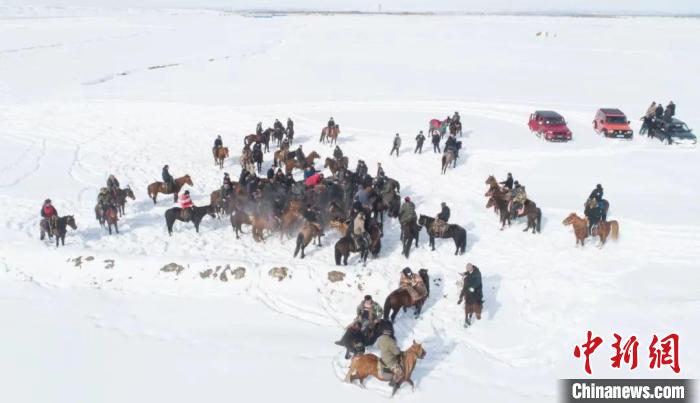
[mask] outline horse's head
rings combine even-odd
[[[492,195],[488,200],[486,206],[484,207],[489,208],[490,208],[494,206],[495,202],[495,199]]]
[[[314,159],[320,158],[320,156],[316,151],[312,151],[308,156],[308,158],[313,160]]]
[[[497,183],[497,182],[494,176],[492,175],[490,175],[485,182],[485,184],[490,185]]]
[[[228,147],[224,147],[222,148],[223,152],[223,156],[227,158],[229,157],[229,151]]]
[[[216,218],[216,207],[212,205],[207,205],[206,208],[207,208],[206,212],[210,217],[215,218]]]
[[[77,229],[77,225],[75,221],[74,216],[70,215],[68,216],[66,216],[66,225],[75,230]]]
[[[184,175],[185,183],[189,185],[189,186],[193,186],[193,183],[189,174]]]
[[[130,186],[126,186],[128,187],[125,190],[125,195],[133,200],[135,200],[135,196],[132,189],[131,190]]]
[[[417,343],[414,339],[412,344],[411,347],[407,350],[407,354],[408,353],[414,354],[417,358],[422,359],[426,356],[426,352],[422,346],[422,344]]]
[[[572,225],[573,221],[577,218],[577,215],[573,212],[569,214],[562,222],[563,225]]]
[[[332,159],[327,157],[325,160],[324,168],[328,168],[332,163]]]

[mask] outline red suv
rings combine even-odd
[[[565,119],[559,114],[553,111],[537,111],[530,115],[528,126],[534,133],[548,141],[568,141],[572,140],[572,133],[567,126]]]
[[[593,127],[596,132],[601,133],[606,137],[623,138],[631,139],[633,135],[633,131],[630,127],[630,122],[622,111],[618,109],[608,108],[600,108],[596,114],[593,123]]]

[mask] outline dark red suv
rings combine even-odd
[[[572,133],[567,126],[565,119],[559,114],[553,111],[537,111],[530,115],[528,127],[539,136],[548,141],[568,141],[572,140]]]
[[[606,137],[631,139],[633,135],[633,131],[630,127],[630,123],[625,114],[621,110],[612,108],[600,108],[596,114],[593,123],[593,127],[595,131],[602,134]]]

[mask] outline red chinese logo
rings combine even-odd
[[[587,342],[579,346],[575,346],[574,353],[574,357],[581,358],[581,351],[580,347],[583,347],[583,354],[585,357],[585,370],[588,374],[592,374],[589,357],[603,341],[602,338],[596,336],[595,338],[591,339],[592,333],[591,331],[587,331]]]
[[[637,355],[637,349],[639,344],[637,340],[636,336],[631,336],[627,341],[622,348],[620,347],[622,339],[620,335],[613,333],[616,341],[612,346],[616,350],[616,354],[611,359],[613,368],[620,368],[621,361],[627,364],[630,364],[630,370],[636,369],[638,360]]]
[[[669,365],[675,373],[679,373],[680,371],[678,356],[678,348],[679,336],[676,334],[672,334],[667,336],[659,341],[658,337],[655,334],[649,347],[649,356],[651,360],[649,367],[652,369],[659,368],[663,365]],[[656,347],[658,342],[661,346],[660,348]]]

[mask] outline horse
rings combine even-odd
[[[76,231],[77,226],[73,215],[67,215],[69,216],[57,217],[55,227],[51,230],[48,219],[44,219],[40,221],[40,240],[43,240],[47,234],[50,240],[54,235],[56,238],[56,247],[59,247],[59,240],[64,247],[65,245],[65,238],[67,231],[67,227],[69,227]]]
[[[153,201],[155,205],[157,201],[156,200],[158,193],[169,194],[174,194],[174,202],[176,203],[178,200],[178,194],[182,187],[186,184],[193,187],[193,183],[190,176],[187,173],[185,176],[175,179],[175,185],[173,189],[172,189],[163,182],[155,182],[148,185],[147,190],[147,194]]]
[[[177,220],[184,222],[193,222],[197,233],[199,233],[199,226],[204,216],[208,215],[215,219],[215,208],[210,205],[204,206],[196,206],[192,207],[189,216],[183,216],[184,209],[178,207],[174,207],[166,210],[165,215],[166,224],[169,236],[172,236],[174,222]]]
[[[230,221],[236,236],[236,239],[240,239],[239,233],[243,233],[241,228],[243,224],[252,225],[252,222],[249,216],[240,210],[235,210],[233,215],[232,213],[230,217]]]
[[[125,208],[126,202],[127,197],[135,201],[135,195],[129,185],[127,188],[117,189],[117,193],[115,203],[118,209],[119,216],[123,216],[125,213]]]
[[[263,153],[260,149],[256,148],[252,151],[252,162],[255,166],[258,173],[260,173],[263,160]]]
[[[250,218],[252,227],[252,231],[253,239],[257,242],[264,241],[264,230],[266,229],[271,232],[275,229],[280,229],[280,220],[275,217],[271,217],[259,216],[251,215]]]
[[[389,320],[393,323],[401,307],[405,312],[407,308],[413,306],[414,308],[414,316],[417,320],[420,314],[424,303],[430,295],[429,278],[427,271],[427,269],[420,269],[418,274],[422,279],[427,291],[426,296],[414,301],[409,292],[403,288],[399,288],[390,293],[385,300],[383,316],[384,320]]]
[[[337,138],[340,132],[339,125],[335,125],[333,128],[325,127],[322,130],[319,142],[323,143],[325,144],[327,139],[331,146],[335,142],[337,145]]]
[[[494,207],[500,215],[500,220],[501,226],[500,230],[502,231],[507,223],[510,228],[511,222],[511,218],[510,213],[508,210],[508,202],[502,198],[494,196],[491,196],[486,204],[486,208]]]
[[[284,238],[285,233],[291,238],[291,231],[302,217],[302,213],[301,213],[303,206],[302,202],[299,200],[291,200],[285,210],[282,214],[280,218],[280,238],[281,242]]]
[[[371,375],[381,381],[389,382],[393,377],[392,373],[386,378],[380,375],[379,358],[373,354],[364,354],[353,357],[348,373],[346,374],[345,381],[351,383],[356,379],[360,381],[360,386],[364,388],[364,380]],[[415,387],[411,377],[417,363],[418,359],[422,359],[427,355],[421,344],[419,344],[414,339],[412,346],[407,350],[401,354],[401,358],[404,376],[397,384],[393,386],[392,397],[400,387],[403,382],[409,383],[414,390]]]
[[[106,208],[101,217],[100,223],[103,228],[106,222],[110,236],[112,233],[112,227],[113,225],[117,234],[119,233],[118,224],[118,211],[116,207],[110,206]]]
[[[272,138],[276,140],[277,142],[277,147],[280,148],[285,134],[285,130],[283,129],[273,129],[272,136]]]
[[[246,170],[249,172],[253,172],[255,169],[254,162],[253,164],[252,150],[247,146],[242,149],[241,155],[239,159],[240,163],[242,169]]]
[[[435,233],[433,226],[435,219],[429,216],[421,215],[418,221],[419,224],[425,228],[429,236],[430,244],[433,252],[435,249],[435,238],[452,238],[456,246],[455,255],[462,255],[465,251],[467,240],[467,231],[462,227],[455,224],[449,224],[446,230],[441,234]]]
[[[454,169],[456,166],[456,160],[454,152],[450,150],[448,150],[443,154],[442,159],[442,163],[441,174],[445,174],[448,167],[452,164]]]
[[[244,146],[249,148],[252,143],[260,143],[264,145],[264,151],[269,153],[269,145],[271,133],[274,129],[268,128],[260,134],[251,134],[244,137]]]
[[[335,261],[336,265],[340,265],[342,260],[343,264],[347,266],[347,262],[350,252],[360,252],[360,260],[365,266],[369,253],[368,246],[363,243],[361,243],[359,250],[354,241],[350,236],[345,235],[337,241],[334,249]]]
[[[401,223],[401,233],[400,238],[403,245],[402,254],[407,258],[409,257],[411,245],[415,239],[415,247],[418,248],[419,238],[421,227],[417,223],[413,222],[406,223]]]
[[[294,131],[293,127],[289,127],[285,132],[287,140],[290,145],[293,143],[294,135]]]
[[[446,132],[448,125],[449,127],[450,118],[449,118],[444,120],[436,119],[431,119],[429,123],[429,128],[428,133],[431,133],[433,129],[434,130],[438,130],[441,136],[441,140],[443,138]]]
[[[292,172],[294,168],[303,169],[307,166],[312,166],[315,160],[321,157],[316,151],[312,151],[308,156],[307,155],[303,164],[296,159],[287,160],[285,163],[285,172],[288,173]]]
[[[588,219],[579,217],[576,213],[571,212],[561,223],[566,226],[569,225],[573,226],[576,239],[576,247],[580,243],[583,248],[584,244],[584,240],[588,235]],[[594,235],[598,235],[600,239],[600,243],[597,248],[602,248],[606,241],[609,234],[613,240],[617,240],[619,236],[619,226],[618,222],[614,220],[610,221],[605,221],[601,220],[597,225]]]
[[[527,216],[527,227],[522,232],[527,232],[532,227],[532,234],[540,233],[542,213],[540,208],[536,207],[535,203],[529,200],[526,200],[523,207],[523,213],[517,216],[520,217]]]
[[[347,156],[343,156],[339,161],[335,159],[327,158],[325,160],[324,168],[328,168],[331,172],[333,176],[338,171],[342,168],[347,169],[349,161]]]
[[[229,151],[228,147],[218,147],[213,150],[214,163],[219,166],[220,169],[223,169],[224,160],[229,157]]]
[[[371,220],[368,226],[368,231],[370,238],[369,251],[375,259],[381,251],[381,240],[383,233],[380,225],[375,220]]]
[[[320,228],[315,225],[311,223],[306,223],[302,228],[297,237],[296,246],[295,250],[294,255],[295,259],[300,250],[301,252],[301,259],[305,258],[305,247],[313,240],[317,240],[319,248],[321,245],[321,236],[322,232]]]
[[[357,320],[347,327],[343,335],[339,341],[335,343],[346,348],[345,359],[349,359],[354,356],[365,353],[365,347],[367,346],[374,345],[378,337],[387,329],[394,333],[393,323],[380,318],[376,323],[369,325],[365,334],[361,330],[362,324]]]
[[[285,164],[287,160],[295,158],[295,152],[290,152],[288,147],[284,147],[277,150],[273,153],[273,166],[277,166],[280,164]]]
[[[452,120],[454,121],[450,121],[449,128],[450,134],[455,134],[459,133],[460,137],[462,137],[462,127],[461,122]]]

